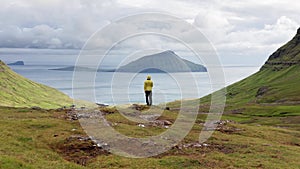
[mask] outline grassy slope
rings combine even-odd
[[[265,65],[261,69],[261,70],[247,78],[227,87],[226,101],[225,116],[237,121],[246,123],[253,122],[279,126],[292,126],[296,129],[300,129],[300,122],[298,117],[300,116],[300,90],[299,86],[300,82],[300,78],[299,74],[300,70],[300,27],[294,38],[271,55]],[[202,111],[207,111],[209,107],[210,95],[200,99],[204,106]],[[294,123],[289,124],[290,119]],[[289,65],[290,61],[294,64]]]
[[[246,104],[251,104],[274,103],[286,103],[286,104],[298,101],[300,101],[300,97],[299,95],[300,91],[300,87],[296,87],[300,84],[300,75],[299,77],[300,65],[295,65],[288,68],[284,69],[280,71],[273,71],[270,69],[264,69],[245,79],[228,87],[227,88],[227,104],[235,106],[243,106]],[[256,96],[260,88],[266,88],[265,92],[259,96]]]
[[[69,97],[55,89],[34,82],[21,76],[14,72],[2,62],[0,61],[0,106],[23,107],[29,107],[36,106],[44,108],[56,108],[64,106],[68,106],[72,104],[73,101]]]

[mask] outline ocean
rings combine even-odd
[[[76,60],[76,55],[65,55],[61,54],[51,55],[38,55],[26,54],[21,57],[12,56],[4,56],[0,54],[0,59],[7,63],[10,63],[19,60],[23,60],[26,64],[23,66],[10,66],[14,71],[34,81],[57,89],[73,98],[86,100],[99,103],[111,105],[120,104],[145,103],[143,87],[143,83],[148,74],[142,73],[135,74],[135,73],[98,72],[94,74],[93,78],[85,79],[85,74],[81,72],[83,74],[82,79],[73,81],[73,71],[64,71],[50,70],[52,69],[73,66]],[[157,73],[151,74],[154,83],[153,94],[153,103],[158,104],[183,99],[199,98],[213,92],[211,80],[207,72],[196,72],[194,73],[172,73],[168,74],[164,73]],[[258,71],[261,66],[233,65],[225,65],[223,69],[225,77],[225,82],[226,86],[238,81]],[[91,72],[86,74],[90,76]]]

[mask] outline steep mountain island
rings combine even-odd
[[[25,78],[11,70],[4,62],[0,61],[0,106],[17,107],[31,107],[35,106],[43,108],[56,108],[64,106],[69,106],[73,104],[73,100],[66,95],[53,88],[40,84],[34,82],[30,80]]]
[[[183,72],[205,72],[208,70],[202,65],[193,63],[193,62],[186,60],[181,58],[172,51],[171,52],[170,50],[159,53],[145,56],[129,63],[120,67],[117,69],[101,69],[101,68],[97,70],[91,68],[79,66],[71,66],[62,68],[52,69],[50,70],[69,71],[75,71],[73,70],[82,71],[87,71],[110,72],[129,72],[138,73],[136,72],[145,73],[161,73],[168,72],[166,73]]]
[[[146,56],[131,62],[123,66],[122,66],[118,69],[115,71],[122,72],[137,72],[147,73],[168,72],[207,72],[206,68],[202,65],[196,64],[187,60],[181,58],[172,51],[168,50],[163,52]]]

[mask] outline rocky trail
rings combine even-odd
[[[174,143],[169,147],[165,147],[154,140],[146,140],[130,137],[121,140],[112,140],[108,143],[87,134],[82,133],[72,135],[66,138],[57,145],[52,146],[55,150],[63,156],[66,160],[71,161],[84,166],[97,157],[97,156],[110,155],[111,147],[113,146],[122,147],[124,151],[128,151],[141,156],[147,156],[153,154],[154,151],[160,152],[162,150],[169,150],[164,153],[154,157],[160,158],[162,156],[181,154],[187,154],[191,149],[195,150],[205,156],[206,153],[213,151],[219,151],[225,153],[230,153],[234,152],[234,149],[239,147],[230,147],[219,144],[203,143],[182,140],[178,145],[172,138],[161,138]],[[102,111],[98,110],[76,109],[72,109],[60,110],[65,112],[63,118],[68,121],[77,122],[81,120],[98,119],[105,117],[106,115],[116,113],[115,110],[103,108]],[[161,119],[156,115],[147,115],[139,114],[139,117],[150,121],[147,123],[136,123],[135,125],[140,128],[146,130],[151,130],[154,128],[161,128],[166,130],[171,127],[174,121],[171,120]],[[237,128],[227,125],[235,122],[227,120],[217,121],[218,128],[217,126],[216,131],[227,134],[233,134],[242,131],[242,129]],[[129,108],[138,112],[146,109],[143,106],[133,105]],[[107,121],[106,125],[111,127],[118,126],[116,123]],[[204,125],[202,123],[195,125]]]

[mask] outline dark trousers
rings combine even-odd
[[[152,91],[145,91],[145,93],[146,101],[147,105],[152,105]]]

